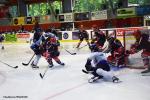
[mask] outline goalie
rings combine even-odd
[[[130,52],[130,54],[132,54],[136,53],[141,50],[142,50],[141,56],[143,60],[144,66],[146,68],[148,68],[146,70],[141,72],[142,73],[146,73],[150,72],[150,36],[148,35],[150,35],[148,30],[143,30],[143,32],[139,30],[138,30],[134,32],[133,35],[135,37],[136,41],[131,47]]]

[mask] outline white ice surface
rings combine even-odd
[[[140,73],[142,70],[129,69],[125,69],[118,71],[113,72],[124,82],[118,84],[114,84],[114,83],[101,80],[96,83],[92,84],[88,83],[89,75],[82,73],[81,68],[83,70],[86,59],[89,54],[88,48],[86,47],[77,52],[77,55],[71,55],[66,52],[62,48],[60,58],[66,65],[65,66],[61,66],[55,63],[54,62],[55,66],[51,69],[48,70],[43,79],[40,78],[39,73],[43,74],[47,67],[47,63],[43,57],[39,63],[40,69],[34,70],[29,66],[24,66],[20,63],[27,62],[33,54],[29,47],[29,44],[24,44],[20,45],[16,44],[17,45],[5,45],[5,50],[0,50],[0,60],[14,66],[18,65],[20,68],[16,69],[11,68],[4,64],[0,63],[0,100],[150,100],[150,76],[141,76]],[[66,48],[72,52],[74,52],[74,44],[66,44],[65,48]],[[27,98],[20,98],[15,96],[27,96]],[[12,98],[7,98],[9,96]]]

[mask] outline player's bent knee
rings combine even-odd
[[[102,75],[103,77],[103,72],[104,70],[100,68],[96,70],[96,72],[98,75]]]

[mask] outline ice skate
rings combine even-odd
[[[49,64],[48,67],[51,68],[55,65],[52,64]]]
[[[150,68],[147,69],[141,72],[142,76],[150,76]]]
[[[1,49],[4,50],[4,46],[3,45]]]
[[[96,82],[97,80],[102,78],[102,76],[95,76],[91,77],[88,81],[90,83]]]
[[[115,76],[113,76],[112,79],[113,83],[120,83],[122,81],[118,80],[120,79]]]
[[[150,68],[148,68],[148,69],[141,72],[142,74],[149,73],[150,73]]]
[[[60,65],[64,66],[65,64],[66,63],[62,63],[61,61]]]
[[[32,61],[31,66],[33,69],[39,68],[39,66],[35,65]]]

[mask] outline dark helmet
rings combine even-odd
[[[109,43],[112,43],[115,39],[114,35],[113,37],[113,32],[112,34],[108,35],[107,40]]]
[[[34,30],[36,31],[34,32],[38,33],[43,32],[41,28],[38,28]]]
[[[45,31],[47,32],[51,32],[52,34],[53,29],[54,28],[50,27]]]

